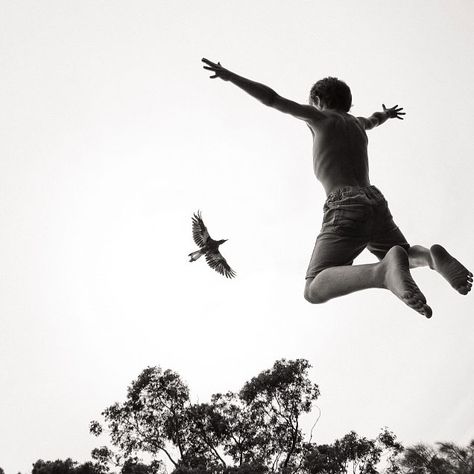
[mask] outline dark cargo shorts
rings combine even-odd
[[[392,247],[398,245],[407,250],[411,247],[395,223],[389,210],[387,202],[381,192],[374,186],[361,187],[347,186],[339,189],[329,194],[324,206],[324,214],[322,227],[314,248],[307,272],[306,278],[314,278],[318,273],[327,268],[337,266],[351,265],[356,257],[366,248],[381,260]]]

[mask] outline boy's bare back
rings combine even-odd
[[[369,176],[367,148],[368,139],[362,124],[357,118],[347,113],[323,110],[317,120],[309,120],[307,123],[313,135],[313,164],[316,177],[322,184],[327,194],[345,186],[358,186],[362,187],[370,185]]]

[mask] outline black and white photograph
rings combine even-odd
[[[3,0],[0,9],[0,474],[474,474],[474,316],[473,307],[474,161],[474,3],[470,0],[347,1],[343,0]]]

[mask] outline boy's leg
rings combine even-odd
[[[433,263],[431,255],[430,250],[420,245],[409,246],[409,248],[407,251],[409,259],[410,268],[416,268],[421,267],[428,266],[432,268]]]
[[[381,262],[372,264],[349,266],[338,266],[324,269],[313,278],[308,278],[306,282],[305,295],[306,299],[313,303],[321,303],[333,298],[341,296],[357,291],[370,288],[383,288],[388,289],[406,304],[413,309],[429,318],[432,313],[431,308],[426,303],[426,299],[410,275],[408,255],[403,248],[396,246],[389,250]]]
[[[426,304],[426,300],[410,275],[407,252],[401,247],[396,247],[388,253],[389,247],[383,247],[383,260],[376,264],[352,266],[353,261],[365,248],[378,220],[377,206],[382,206],[382,219],[388,213],[388,207],[380,192],[374,187],[368,188],[344,188],[329,196],[324,207],[324,215],[322,228],[315,245],[306,276],[305,298],[312,303],[322,303],[330,299],[368,288],[387,288],[409,306],[429,318],[432,310]],[[400,240],[408,251],[409,246],[402,235]]]
[[[410,247],[408,254],[411,268],[423,266],[428,266],[443,276],[450,284],[453,288],[461,294],[465,295],[471,291],[472,286],[473,274],[456,259],[449,254],[443,246],[436,244],[429,249],[418,245]]]
[[[368,250],[375,254],[381,261],[393,246],[398,245],[405,249],[408,254],[410,267],[413,268],[427,266],[441,274],[450,284],[456,290],[463,295],[467,294],[472,288],[472,281],[473,277],[472,273],[446,251],[441,245],[435,244],[429,249],[419,245],[410,246],[400,230],[395,224],[386,201],[378,208],[377,225],[379,231],[378,235],[372,238],[368,245]]]

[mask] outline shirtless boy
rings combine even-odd
[[[211,78],[218,78],[232,83],[264,104],[281,112],[286,113],[306,122],[313,136],[313,161],[315,175],[322,184],[327,195],[321,232],[317,238],[306,276],[305,297],[311,303],[322,303],[337,297],[368,288],[381,288],[388,289],[407,305],[428,318],[432,316],[432,311],[410,273],[410,268],[427,266],[441,274],[455,290],[464,295],[472,289],[472,274],[441,246],[437,244],[428,249],[419,245],[410,245],[394,222],[386,201],[382,194],[369,180],[366,131],[380,125],[393,118],[403,119],[403,109],[396,106],[376,112],[368,118],[356,117],[349,114],[352,98],[349,87],[343,82],[331,77],[318,81],[310,91],[310,105],[300,104],[282,97],[269,87],[242,77],[221,66],[204,58],[204,69],[214,72]],[[353,261],[365,247],[380,260],[376,264],[352,265]]]

